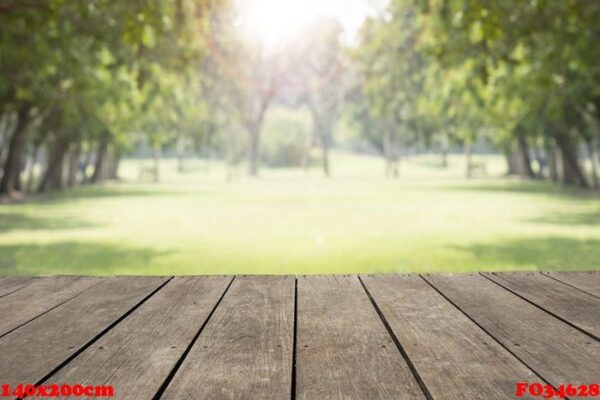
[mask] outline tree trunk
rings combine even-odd
[[[183,154],[180,152],[178,152],[177,157],[177,169],[178,173],[181,173],[185,172],[184,159]]]
[[[591,138],[586,141],[587,152],[588,150],[588,156],[590,160],[593,186],[596,189],[600,188],[600,185],[596,163],[594,147]]]
[[[157,184],[160,180],[160,164],[161,150],[159,146],[155,146],[154,149],[153,155],[154,161],[154,180]]]
[[[177,169],[178,173],[183,173],[185,170],[184,160],[185,156],[184,151],[185,150],[183,142],[180,136],[177,141]]]
[[[248,171],[249,175],[254,176],[254,177],[258,176],[259,151],[260,137],[260,126],[257,122],[250,127],[249,131],[250,137],[249,160],[249,167]]]
[[[392,135],[391,145],[392,143],[393,169],[392,173],[394,178],[399,178],[400,174],[400,170],[402,161],[402,150],[404,146],[403,136],[400,134],[396,135]]]
[[[518,168],[519,176],[526,179],[531,179],[535,178],[535,174],[531,166],[531,161],[529,153],[529,147],[527,143],[526,138],[522,135],[518,135],[517,139],[518,155]]]
[[[600,187],[600,183],[598,175],[598,171],[594,158],[593,154],[591,158],[592,166],[591,164],[592,172],[593,186],[595,189],[599,189]]]
[[[310,135],[305,146],[301,161],[301,168],[305,171],[307,171],[310,165],[311,152],[314,145],[314,136]]]
[[[68,164],[68,168],[67,187],[74,187],[77,183],[78,162],[79,154],[79,146],[73,146],[69,151]]]
[[[515,149],[516,145],[511,141],[511,143],[505,151],[505,155],[507,164],[507,175],[511,176],[512,175],[518,175],[518,162]]]
[[[306,145],[305,150],[303,154],[301,162],[301,166],[304,171],[308,170],[310,166],[312,149],[318,145],[319,137],[320,137],[319,126],[314,114],[313,112],[313,129],[310,135],[308,136]]]
[[[87,151],[84,157],[81,167],[80,167],[82,175],[82,182],[86,182],[88,181],[87,172],[92,160],[92,158],[93,152],[89,151]]]
[[[385,161],[385,177],[388,178],[392,177],[393,164],[392,156],[391,141],[391,137],[390,128],[388,123],[386,123],[383,130],[383,141],[382,145],[383,149],[383,153]]]
[[[37,162],[39,151],[40,143],[36,142],[33,146],[31,157],[31,164],[29,170],[27,184],[27,189],[26,187],[27,192],[32,192],[35,178],[35,169]]]
[[[116,152],[115,152],[111,158],[110,168],[109,169],[108,174],[108,178],[114,180],[119,180],[118,171],[120,165],[121,157],[120,153]]]
[[[258,171],[260,159],[259,149],[260,143],[260,136],[262,127],[267,110],[275,94],[276,93],[270,89],[261,100],[257,113],[251,121],[247,124],[247,128],[250,135],[249,164],[249,175],[256,177],[258,175]]]
[[[399,177],[399,164],[401,155],[398,147],[398,143],[395,142],[395,135],[393,135],[393,128],[392,123],[388,121],[384,126],[384,134],[382,146],[385,159],[386,163],[386,169],[385,174],[387,178],[394,178],[394,179]]]
[[[11,195],[15,188],[21,172],[21,160],[25,145],[28,130],[31,120],[31,105],[24,105],[19,110],[17,114],[17,124],[9,143],[8,153],[6,159],[3,170],[3,175],[0,181],[0,195]]]
[[[324,136],[321,141],[322,149],[322,159],[323,171],[326,177],[330,177],[329,148],[330,146],[329,142],[329,138],[324,135]]]
[[[554,145],[548,145],[546,150],[548,161],[549,172],[549,176],[552,182],[555,183],[559,182],[558,163],[558,157],[556,149]]]
[[[100,140],[96,155],[95,165],[93,174],[90,180],[92,184],[101,182],[106,179],[105,167],[108,150],[109,140],[110,138],[108,133],[105,133]]]
[[[62,189],[63,183],[64,159],[68,149],[68,140],[61,136],[56,142],[50,151],[47,168],[41,180],[37,190],[39,193],[44,192],[49,189]]]
[[[441,167],[445,169],[448,168],[448,164],[449,144],[449,140],[447,132],[444,131],[442,136],[441,151]]]
[[[15,129],[15,117],[14,113],[10,112],[4,112],[0,117],[0,162],[4,163],[6,151],[8,146],[7,145],[10,140],[11,136]]]
[[[560,149],[563,169],[563,182],[566,184],[574,184],[587,189],[589,186],[587,179],[579,163],[576,145],[572,139],[564,134],[558,134],[557,139],[557,143]]]
[[[59,190],[63,188],[64,184],[64,178],[65,156],[67,152],[65,146],[65,149],[59,153],[54,173],[51,175],[50,186],[51,189]]]
[[[465,158],[466,162],[466,178],[468,179],[472,178],[472,145],[471,141],[466,141],[464,145]]]
[[[448,149],[447,147],[443,147],[441,153],[441,167],[445,169],[448,168]]]
[[[14,182],[14,187],[15,191],[20,192],[22,191],[23,187],[22,183],[21,176],[24,171],[26,166],[25,164],[25,160],[23,160],[23,153],[25,152],[25,148],[18,157],[19,158],[18,163],[17,170],[15,171]]]

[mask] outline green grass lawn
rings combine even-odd
[[[198,161],[190,162],[193,172],[176,174],[174,161],[164,161],[162,184],[135,182],[138,161],[125,161],[123,175],[126,181],[99,187],[88,187],[31,199],[22,204],[0,205],[0,274],[286,274],[408,272],[502,270],[585,270],[600,268],[600,199],[598,195],[557,188],[540,182],[522,182],[500,178],[503,167],[502,158],[490,156],[485,158],[491,176],[468,181],[462,178],[462,157],[452,157],[450,169],[441,169],[433,156],[413,158],[403,164],[401,180],[384,180],[381,159],[336,153],[333,158],[333,178],[325,179],[316,169],[307,174],[297,170],[264,170],[260,179],[244,178],[227,184],[223,169],[215,163],[209,168]]]

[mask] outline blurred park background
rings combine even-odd
[[[0,0],[0,275],[49,274],[282,274],[598,269],[600,247],[600,3],[583,0],[511,0],[492,2],[477,0],[134,0],[130,1]]]

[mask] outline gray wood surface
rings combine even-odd
[[[180,369],[163,395],[163,399],[289,399],[291,386],[293,328],[294,316],[294,277],[286,276],[247,276],[236,278],[217,309],[182,364]]]
[[[0,327],[11,331],[0,338],[0,384],[36,383],[46,376],[45,384],[56,383],[114,385],[118,399],[151,399],[164,383],[170,383],[161,399],[289,399],[294,391],[297,399],[421,399],[425,397],[411,370],[412,365],[433,399],[512,399],[517,381],[537,382],[543,379],[553,384],[590,384],[600,377],[600,342],[589,335],[598,330],[600,273],[552,273],[522,273],[454,275],[363,276],[375,308],[357,276],[324,276],[298,277],[296,298],[294,276],[248,276],[232,278],[222,277],[180,277],[164,285],[169,278],[145,277],[85,278],[72,277],[0,278]],[[403,353],[397,349],[393,336],[398,339]],[[590,332],[588,336],[568,323]]]
[[[379,317],[356,276],[314,276],[298,278],[297,340],[296,399],[425,399],[410,370]]]
[[[45,383],[61,384],[75,382],[85,385],[112,385],[117,399],[152,399],[177,362],[212,311],[232,278],[228,277],[176,277],[129,316],[106,334]]]
[[[166,281],[166,278],[148,277],[121,277],[117,278],[108,278],[89,290],[84,295],[74,298],[58,307],[5,336],[0,339],[0,382],[12,385],[23,383],[36,383],[73,354],[135,306],[153,291]]]
[[[362,276],[363,281],[414,365],[434,399],[475,399],[479,398],[503,400],[514,397],[515,383],[520,381],[535,382],[541,380],[537,376],[437,292],[419,276],[379,275],[381,276]]]
[[[99,282],[98,278],[67,276],[57,276],[55,277],[47,277],[36,280],[20,290],[0,299],[0,337],[44,313],[77,296]]]
[[[535,304],[589,333],[596,338],[600,337],[600,299],[543,275],[538,273],[500,273],[496,274],[484,274],[489,278]]]
[[[569,383],[577,385],[596,381],[600,375],[600,343],[549,314],[520,298],[480,275],[426,275],[425,278],[482,327],[536,372],[549,382],[555,385]]]
[[[600,271],[596,271],[594,272],[545,272],[545,274],[577,288],[600,298]]]
[[[29,284],[40,278],[30,277],[0,277],[0,298],[4,297],[10,294],[18,291]]]

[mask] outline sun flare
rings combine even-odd
[[[271,48],[285,44],[301,33],[313,20],[319,16],[320,12],[313,1],[267,0],[254,0],[250,1],[243,1],[240,7],[240,23],[243,33],[249,39]]]

